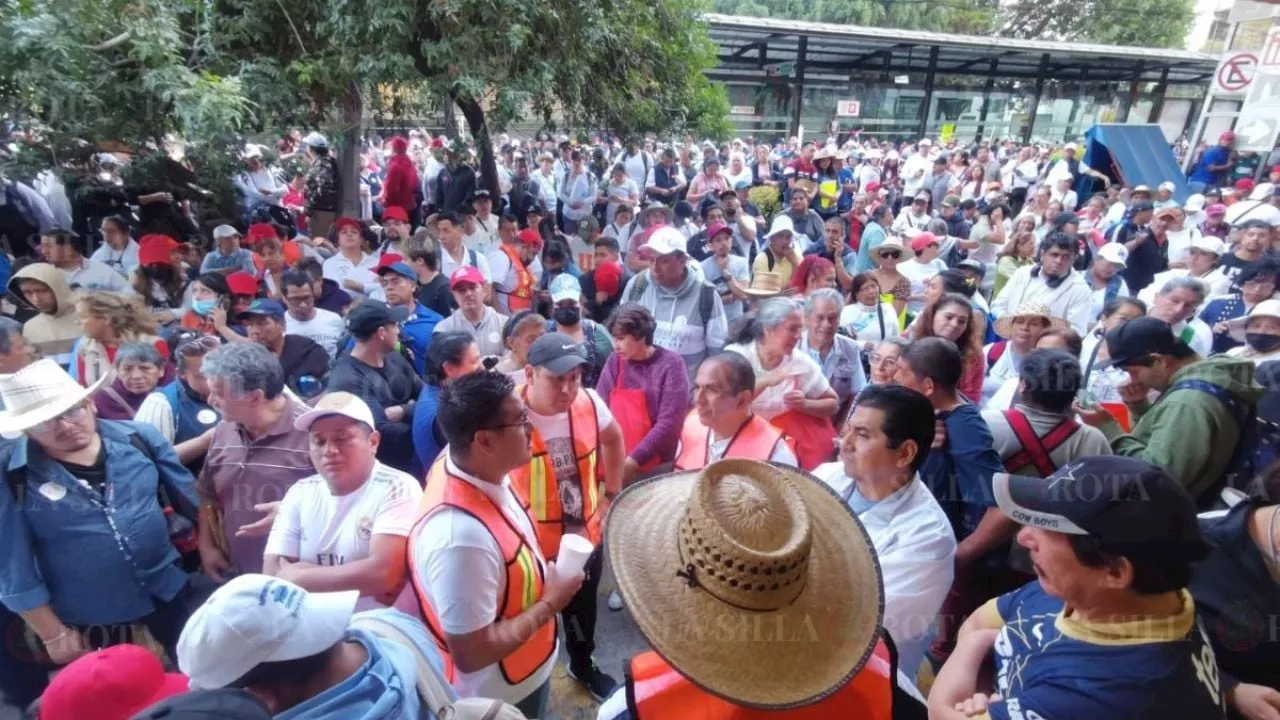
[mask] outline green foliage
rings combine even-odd
[[[780,193],[777,187],[765,185],[761,185],[750,189],[748,193],[748,198],[761,212],[765,218],[772,218],[781,208],[781,202]]]
[[[996,3],[991,0],[941,0],[936,2],[919,0],[713,0],[713,10],[720,13],[792,19],[819,22],[963,33],[983,33],[990,29],[994,20]]]
[[[1016,0],[1002,7],[1000,34],[1006,37],[1075,40],[1113,45],[1170,48],[1182,48],[1193,21],[1195,0]]]

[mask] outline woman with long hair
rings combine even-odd
[[[969,166],[960,189],[960,194],[961,200],[967,200],[972,199],[976,201],[982,197],[986,180],[985,175],[985,169],[983,165],[975,163]]]
[[[961,242],[961,246],[970,252],[968,258],[983,264],[984,272],[981,289],[993,286],[998,253],[1004,248],[1008,238],[1006,224],[1011,212],[1007,205],[997,203],[986,207],[972,229],[968,240]]]
[[[973,403],[982,402],[982,388],[986,369],[982,349],[982,335],[978,333],[973,318],[973,309],[970,299],[960,294],[950,293],[926,307],[916,324],[917,332],[915,340],[937,336],[950,340],[958,346],[962,355],[963,371],[957,389]]]
[[[752,174],[752,186],[759,186],[764,185],[771,186],[777,186],[782,173],[780,169],[770,160],[770,149],[768,145],[761,144],[754,147],[754,156],[749,168]]]
[[[236,331],[227,319],[232,316],[233,296],[225,276],[219,273],[206,273],[199,276],[188,285],[188,306],[182,315],[180,325],[182,329],[193,331],[202,336],[216,336],[227,342],[247,342],[247,338]]]
[[[895,309],[892,304],[881,300],[879,288],[873,276],[869,273],[860,273],[852,278],[850,302],[842,309],[839,322],[841,330],[857,341],[864,353],[870,353],[881,340],[902,335]]]
[[[834,263],[826,258],[818,255],[806,255],[793,274],[791,280],[791,287],[799,296],[806,297],[819,289],[832,289],[836,287],[836,271]]]
[[[414,449],[423,467],[430,467],[447,442],[436,420],[438,411],[440,390],[445,382],[485,369],[477,344],[470,334],[459,332],[441,332],[434,335],[428,348],[425,360],[425,383],[418,398],[412,421],[412,433]]]
[[[1021,215],[1015,222],[1011,239],[1000,252],[997,261],[995,282],[992,297],[997,296],[1016,271],[1021,267],[1035,263],[1035,255],[1038,243],[1034,230],[1034,218],[1028,215]]]
[[[163,359],[169,357],[169,348],[165,341],[156,336],[157,326],[151,314],[138,299],[110,292],[89,292],[78,298],[76,307],[84,336],[78,341],[71,375],[86,388],[111,371],[118,348],[129,343],[142,342],[153,344]]]
[[[168,325],[179,320],[187,284],[187,279],[179,261],[175,261],[180,245],[167,235],[150,234],[143,237],[139,244],[139,265],[133,272],[130,279],[131,286],[151,313],[154,320],[161,325]]]

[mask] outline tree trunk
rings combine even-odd
[[[359,184],[361,128],[363,117],[363,103],[360,89],[354,81],[343,104],[343,143],[339,163],[340,177],[341,213],[346,216],[359,217],[360,207]]]
[[[453,139],[459,136],[457,121],[456,109],[452,98],[446,96],[441,104],[443,131],[446,137]]]
[[[498,183],[496,162],[491,140],[487,127],[484,111],[478,102],[473,99],[454,96],[454,100],[467,122],[478,152],[480,165],[480,186],[488,191],[494,200],[494,207],[498,207],[501,194]]]

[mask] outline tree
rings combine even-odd
[[[1167,48],[1182,47],[1193,22],[1195,0],[1015,0],[1001,7],[999,35],[1004,37],[1059,40],[1075,40],[1113,45]]]
[[[995,2],[991,0],[952,0],[946,1],[924,0],[714,0],[714,10],[721,13],[783,18],[819,22],[963,33],[984,33],[990,29],[995,17]]]

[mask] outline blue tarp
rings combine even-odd
[[[1153,124],[1098,124],[1086,131],[1084,163],[1126,186],[1146,185],[1153,190],[1162,182],[1172,182],[1175,186],[1173,196],[1181,205],[1190,194],[1185,177],[1160,126]],[[1084,192],[1077,188],[1082,202],[1102,185],[1086,177],[1080,179]]]

